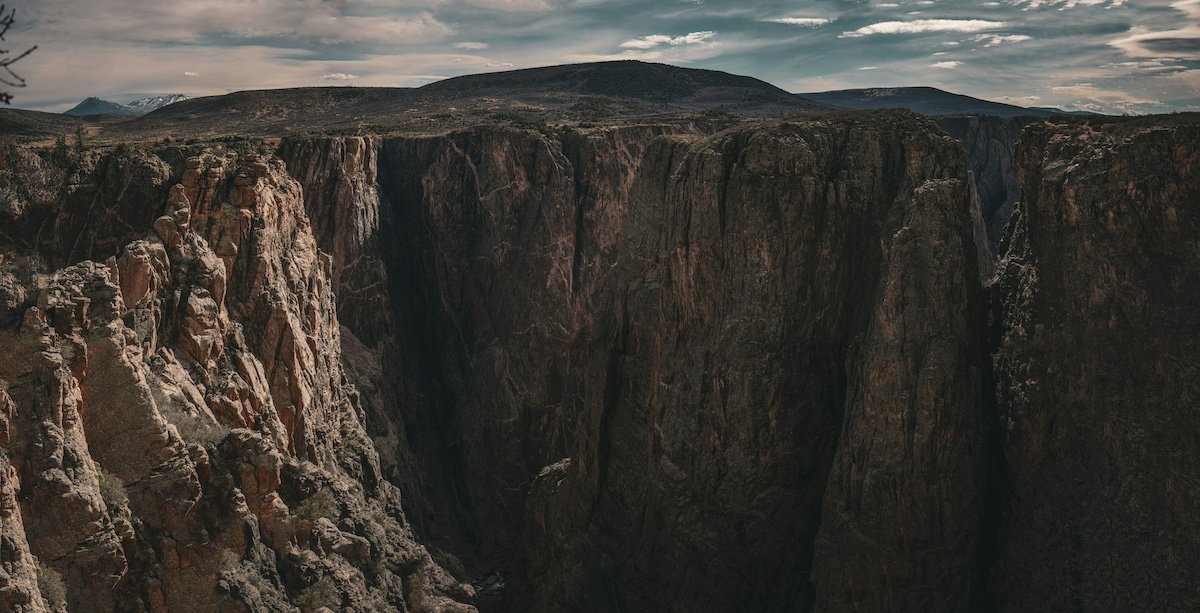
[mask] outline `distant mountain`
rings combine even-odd
[[[896,88],[874,88],[841,90],[800,94],[805,98],[828,105],[852,109],[866,110],[892,108],[904,108],[926,115],[934,116],[955,115],[987,115],[1005,118],[1020,117],[1049,117],[1057,115],[1090,115],[1091,113],[1069,112],[1054,108],[1036,107],[1030,108],[990,101],[944,91],[933,87],[900,87]]]
[[[502,95],[509,98],[543,94],[570,94],[632,99],[674,104],[709,106],[775,103],[789,107],[814,109],[819,106],[797,97],[776,86],[756,78],[712,70],[688,68],[631,60],[563,65],[461,76],[431,83],[420,88],[420,92],[456,96]]]
[[[89,97],[73,108],[65,112],[66,115],[77,116],[117,115],[122,116],[135,116],[143,114],[143,113],[128,106],[94,97]]]
[[[127,104],[118,103],[94,97],[88,98],[75,107],[65,112],[64,114],[74,116],[90,116],[105,115],[128,116],[140,116],[188,98],[180,93],[163,96],[153,96],[140,99]]]
[[[219,134],[270,135],[304,133],[405,131],[431,133],[478,124],[553,125],[559,123],[720,122],[739,117],[785,117],[834,109],[793,94],[758,79],[722,72],[635,61],[615,61],[555,66],[454,77],[417,88],[331,87],[249,91],[186,100],[113,128],[140,138],[158,138],[167,134]]]
[[[127,106],[140,112],[138,114],[145,114],[175,103],[188,99],[188,97],[182,94],[170,94],[172,95],[147,97],[131,102]]]

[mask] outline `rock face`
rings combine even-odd
[[[1037,124],[1016,151],[1023,192],[993,286],[988,236],[1019,190],[1001,180],[1013,126],[973,120],[945,128],[910,113],[883,111],[742,124],[715,134],[684,124],[517,128],[485,125],[425,136],[296,137],[276,142],[42,151],[4,147],[0,166],[0,609],[19,611],[404,611],[860,611],[1192,609],[1200,605],[1188,562],[1200,555],[1194,524],[1197,372],[1199,133],[1194,118]]]
[[[815,548],[852,552],[817,568],[817,601],[832,609],[889,603],[887,594],[903,588],[914,605],[959,606],[969,600],[980,499],[981,347],[969,331],[983,326],[966,174],[954,143],[914,116],[886,114],[742,129],[712,138],[649,127],[557,133],[482,130],[422,139],[362,140],[288,141],[281,153],[301,183],[323,186],[306,201],[317,226],[345,228],[323,234],[343,284],[338,306],[362,356],[380,356],[381,363],[347,357],[368,405],[398,406],[373,427],[380,447],[399,444],[394,478],[409,492],[412,520],[441,545],[504,574],[512,585],[506,605],[514,610],[614,609],[723,610],[812,606],[810,581]],[[850,596],[851,587],[883,565],[910,564],[933,548],[945,565],[881,584],[877,594]],[[371,287],[388,287],[392,314],[378,309]],[[913,525],[913,533],[895,534],[897,521]],[[893,490],[903,489],[912,498],[893,501]]]
[[[601,347],[584,379],[584,408],[579,443],[569,462],[541,473],[530,529],[552,542],[574,535],[575,552],[545,555],[542,580],[534,589],[534,609],[729,610],[845,609],[887,604],[895,591],[905,591],[913,604],[935,607],[967,602],[971,581],[961,570],[971,556],[979,500],[976,488],[979,386],[976,347],[952,330],[969,330],[981,315],[968,213],[968,186],[953,144],[910,116],[888,116],[737,131],[701,141],[660,141],[647,155],[628,202],[627,239],[602,290],[613,316],[589,325],[588,347]],[[923,561],[932,548],[946,568],[893,575],[890,570]],[[947,337],[928,334],[935,320]],[[940,491],[948,481],[957,491],[950,497]],[[936,446],[935,456],[916,450]]]
[[[1000,268],[1001,342],[996,356],[1007,490],[993,585],[1004,610],[1196,610],[1200,600],[1192,561],[1200,558],[1197,482],[1200,478],[1197,401],[1200,396],[1200,166],[1200,126],[1193,115],[1104,122],[1052,124],[1029,129],[1018,151],[1017,162],[1025,196],[1015,215]]]
[[[979,198],[981,213],[992,257],[999,256],[999,246],[1016,203],[1021,199],[1021,186],[1016,174],[1014,154],[1021,132],[1025,127],[1035,121],[1033,117],[958,116],[937,118],[937,125],[960,142],[967,156],[968,168],[972,173]]]
[[[354,390],[341,375],[339,333],[328,257],[318,251],[303,205],[302,190],[275,158],[212,148],[191,157],[178,150],[85,152],[53,161],[20,151],[8,157],[3,186],[6,238],[0,245],[0,344],[7,355],[0,362],[0,512],[4,516],[1,597],[11,610],[38,611],[65,606],[72,611],[151,610],[318,610],[468,610],[472,591],[451,578],[414,539],[400,510],[399,491],[381,477],[377,455],[365,433]]]

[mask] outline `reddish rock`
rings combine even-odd
[[[1195,409],[1200,390],[1200,208],[1200,125],[1194,115],[1056,122],[1031,127],[1018,149],[1017,165],[1025,196],[1015,214],[999,267],[1000,342],[996,356],[1005,483],[991,587],[1002,610],[1194,610],[1200,607],[1200,593],[1193,561],[1200,558],[1200,490],[1190,484],[1200,483],[1200,416]]]

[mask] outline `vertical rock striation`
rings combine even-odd
[[[1200,558],[1198,481],[1200,372],[1200,145],[1200,129],[1192,116],[1052,123],[1028,130],[1018,151],[1017,165],[1025,196],[1017,210],[1000,265],[1001,341],[995,357],[1004,430],[1003,445],[1008,492],[993,583],[1003,610],[1192,610],[1200,606],[1193,560]]]
[[[981,280],[991,280],[989,245],[1019,190],[1002,172],[1018,123],[959,118],[934,124],[910,113],[840,113],[790,122],[748,122],[714,135],[683,126],[479,127],[438,135],[283,139],[276,150],[265,143],[54,152],[6,147],[0,159],[0,527],[0,607],[17,611],[318,610],[511,611],[1187,610],[1199,605],[1187,562],[1200,554],[1193,524],[1197,346],[1197,128],[1187,119],[1039,123],[1016,152],[1023,190],[992,291],[996,321],[989,322]]]
[[[85,152],[57,161],[21,151],[9,152],[0,184],[7,233],[0,247],[0,343],[8,356],[0,362],[0,456],[4,457],[0,507],[4,515],[4,578],[0,593],[15,610],[41,611],[48,604],[28,587],[51,573],[61,578],[69,611],[334,609],[467,610],[472,591],[451,578],[412,537],[400,507],[398,490],[382,478],[375,449],[365,435],[354,389],[342,377],[339,332],[328,257],[318,251],[304,208],[301,189],[276,158],[215,147],[184,156],[180,149],[154,153],[123,148]],[[80,214],[76,204],[87,196],[94,203]]]
[[[955,144],[915,115],[883,113],[742,129],[712,137],[651,127],[548,132],[482,129],[428,138],[290,140],[281,149],[291,173],[307,186],[306,206],[333,261],[345,334],[355,339],[342,361],[382,423],[370,426],[377,445],[395,445],[390,475],[409,491],[410,511],[425,535],[467,557],[473,568],[499,568],[512,584],[507,605],[516,609],[606,608],[713,610],[875,606],[897,589],[909,592],[908,604],[958,606],[968,601],[980,501],[980,348],[969,330],[982,326],[967,177]],[[878,568],[928,562],[931,566],[877,581]],[[389,314],[378,310],[371,287],[388,287]],[[862,582],[877,586],[870,595],[848,595]],[[813,560],[824,549],[841,552],[836,558]],[[892,535],[897,521],[913,529]]]
[[[738,130],[709,139],[660,140],[649,152],[630,194],[626,243],[603,290],[611,315],[589,327],[589,346],[604,348],[591,355],[579,443],[570,460],[542,471],[530,502],[532,535],[570,545],[534,560],[534,610],[801,610],[814,606],[838,611],[864,605],[846,593],[857,586],[876,604],[888,589],[904,585],[914,602],[965,602],[971,589],[966,575],[943,585],[937,569],[908,577],[871,565],[888,556],[898,564],[930,559],[921,552],[937,548],[948,566],[971,559],[978,504],[973,437],[978,437],[979,378],[953,376],[977,368],[979,353],[964,336],[981,315],[968,213],[968,186],[953,143],[910,115],[885,115]],[[912,526],[913,533],[894,535],[896,522]],[[953,494],[942,489],[943,471],[954,484]]]
[[[972,172],[980,203],[980,208],[990,250],[993,257],[999,257],[999,247],[1007,224],[1016,204],[1021,198],[1021,186],[1015,172],[1014,153],[1022,130],[1036,120],[1032,117],[953,116],[937,118],[937,125],[957,140],[966,152],[968,169]]]

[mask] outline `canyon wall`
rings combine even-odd
[[[324,234],[343,288],[338,297],[344,324],[366,357],[357,385],[380,411],[372,430],[380,447],[397,446],[393,478],[422,499],[407,505],[414,522],[433,541],[481,567],[498,570],[512,586],[497,606],[536,610],[646,608],[669,610],[806,607],[813,603],[812,558],[818,547],[844,552],[817,571],[831,609],[887,602],[888,594],[904,588],[911,603],[964,605],[969,600],[980,499],[981,347],[969,332],[984,325],[967,178],[956,143],[909,114],[881,114],[745,128],[712,137],[653,126],[553,133],[480,128],[443,137],[286,141],[280,151],[294,175],[314,191],[306,201],[316,227],[350,226]],[[869,596],[848,593],[881,564],[908,564],[926,548],[939,548],[945,565],[919,577],[896,576]],[[373,287],[388,287],[391,313],[345,301],[374,300]],[[897,521],[913,524],[913,533],[894,534]],[[898,488],[912,498],[892,500]]]
[[[1200,427],[1200,211],[1200,125],[1192,115],[1070,122],[1032,127],[1018,147],[1017,168],[1025,196],[1016,211],[999,269],[1000,339],[996,355],[1006,486],[993,587],[1004,610],[1196,610],[1200,604],[1194,561],[1200,558],[1199,482]]]
[[[0,409],[1,502],[4,516],[4,571],[0,594],[12,611],[198,610],[318,610],[470,610],[471,590],[448,575],[415,540],[400,511],[400,491],[381,476],[377,454],[365,432],[354,389],[343,378],[329,257],[318,251],[304,210],[301,188],[272,156],[215,147],[201,152],[135,150],[81,151],[56,160],[9,148],[0,180],[4,234],[0,259]]]
[[[960,143],[967,157],[967,166],[973,177],[980,204],[980,210],[992,257],[998,257],[1000,244],[1008,222],[1017,203],[1021,198],[1021,185],[1015,170],[1015,149],[1023,129],[1037,120],[1032,117],[1020,117],[1006,118],[976,115],[972,116],[951,116],[936,118],[937,125]]]
[[[6,146],[0,156],[0,407],[0,605],[16,611],[185,610],[641,611],[1105,610],[1112,607],[1186,610],[1199,605],[1187,562],[1200,551],[1192,521],[1197,393],[1197,128],[1187,118],[1035,124],[1011,157],[1002,145],[1018,128],[967,119],[949,127],[900,111],[746,123],[713,135],[680,125],[567,128],[478,127],[430,136],[298,137],[272,142],[42,152]],[[1022,190],[990,288],[993,242]],[[1008,159],[1014,159],[1021,185],[1002,179]]]

